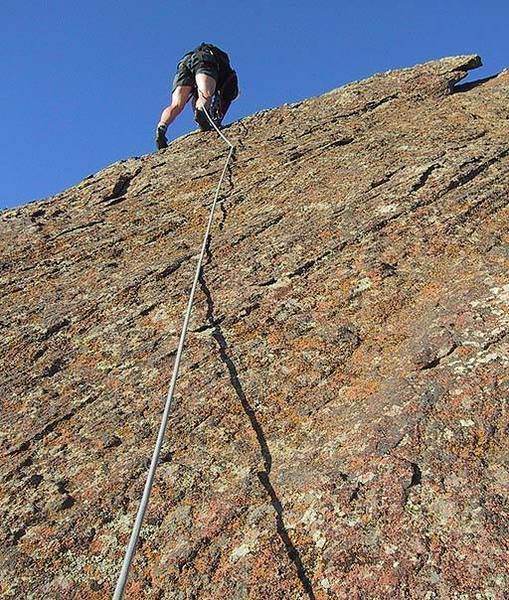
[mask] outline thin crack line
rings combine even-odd
[[[230,381],[255,433],[263,460],[264,470],[257,473],[258,478],[269,498],[275,513],[276,526],[277,532],[285,548],[288,557],[295,567],[300,581],[305,592],[310,600],[316,600],[310,579],[307,574],[299,552],[290,537],[284,521],[284,508],[271,482],[270,477],[272,466],[272,458],[263,429],[242,387],[236,366],[229,353],[229,347],[220,325],[220,321],[215,318],[215,306],[210,290],[206,284],[203,266],[198,279],[203,293],[206,299],[207,311],[206,318],[213,329],[212,335],[218,346],[220,359],[227,368]],[[212,261],[209,236],[206,249],[208,262]]]
[[[233,176],[233,165],[236,161],[236,156],[235,152],[232,156],[232,161],[228,165],[226,173],[227,181],[228,179],[229,189],[224,194],[219,205],[222,214],[222,218],[219,224],[219,228],[222,232],[228,215],[228,212],[225,204],[229,194],[234,189]]]

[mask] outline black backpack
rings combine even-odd
[[[212,53],[218,64],[219,69],[225,74],[231,71],[230,61],[228,55],[223,51],[217,47],[212,44],[207,43],[203,43],[194,51],[208,51]]]

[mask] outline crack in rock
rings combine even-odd
[[[269,498],[275,514],[277,532],[284,546],[288,557],[295,567],[299,579],[306,594],[310,600],[316,599],[311,582],[307,574],[299,552],[290,537],[284,519],[284,508],[274,488],[270,478],[272,467],[272,457],[263,428],[258,420],[257,416],[244,391],[235,363],[231,357],[230,350],[219,321],[215,317],[215,308],[213,299],[204,277],[204,268],[202,268],[199,277],[199,282],[207,304],[207,313],[206,318],[213,330],[212,336],[217,344],[221,362],[226,366],[232,386],[255,433],[264,465],[264,470],[257,473],[258,478]],[[210,236],[206,248],[209,265],[212,261],[212,255],[210,249]]]
[[[482,162],[465,173],[460,174],[452,180],[450,182],[446,188],[444,194],[460,187],[471,181],[488,169],[494,164],[509,155],[509,148],[505,148],[489,160]],[[462,168],[472,164],[478,163],[480,159],[474,159],[463,164]]]
[[[226,200],[229,194],[234,190],[235,186],[233,180],[233,166],[237,160],[237,153],[234,151],[232,155],[231,160],[227,165],[226,176],[229,185],[229,189],[224,192],[221,197],[218,203],[221,211],[222,217],[219,223],[219,230],[222,231],[224,227],[228,214],[226,206]]]
[[[422,371],[432,369],[440,365],[442,361],[453,353],[459,346],[456,342],[453,342],[449,348],[446,353],[437,355],[436,357],[423,365],[420,370]]]
[[[142,171],[142,167],[140,167],[133,173],[125,174],[121,174],[114,185],[113,189],[111,193],[103,197],[100,203],[106,203],[110,206],[119,202],[126,196],[131,185],[133,181]]]
[[[98,225],[102,224],[105,222],[104,218],[99,220],[95,220],[88,223],[71,228],[65,230],[57,234],[49,240],[52,241],[64,235],[78,231]]]
[[[442,165],[435,163],[426,168],[424,172],[420,175],[417,181],[413,184],[411,188],[411,192],[415,192],[424,187],[429,178],[434,171],[442,167]]]

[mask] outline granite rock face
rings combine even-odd
[[[202,275],[166,443],[126,595],[130,599],[500,599],[509,597],[509,226],[509,72],[471,84],[458,83],[481,60],[464,55],[378,75],[312,99],[253,115],[224,130],[238,148],[224,188]],[[194,133],[151,155],[119,162],[53,198],[1,213],[0,242],[2,401],[1,417],[0,594],[2,598],[103,599],[111,596],[145,480],[210,203],[228,150],[214,133]]]

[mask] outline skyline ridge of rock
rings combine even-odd
[[[376,75],[310,99],[260,112],[227,126],[226,133],[238,149],[225,184],[203,268],[165,446],[125,598],[216,599],[506,598],[509,590],[509,414],[507,403],[509,388],[509,72],[466,83],[459,82],[482,62],[477,55],[451,57]],[[111,596],[145,480],[210,202],[227,150],[214,133],[193,133],[173,141],[167,150],[113,164],[52,198],[0,212],[0,356],[4,373],[0,419],[1,489],[0,597],[100,599]]]

